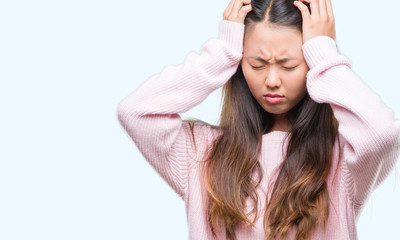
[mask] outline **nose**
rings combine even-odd
[[[271,66],[269,69],[265,82],[266,86],[271,89],[278,88],[281,86],[281,81],[277,70],[275,66]]]

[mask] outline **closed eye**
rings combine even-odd
[[[293,67],[284,67],[282,68],[288,71],[294,70],[297,66]],[[250,66],[255,70],[259,70],[263,68],[265,66],[256,67],[258,66]]]
[[[284,69],[289,71],[294,70],[297,66],[293,67],[283,67]]]
[[[259,67],[253,66],[251,66],[253,69],[258,70],[262,69],[263,67],[264,66]]]

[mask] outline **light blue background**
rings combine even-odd
[[[0,7],[0,240],[29,239],[51,240],[58,239],[188,239],[188,233],[184,203],[149,165],[117,121],[116,110],[118,103],[151,76],[160,72],[167,64],[181,64],[190,51],[199,52],[200,48],[209,38],[217,36],[218,26],[229,0],[170,0],[140,1],[112,0],[2,1]],[[399,2],[390,0],[372,1],[333,0],[339,50],[351,59],[354,71],[369,85],[400,118],[400,65]],[[373,194],[365,207],[358,224],[359,239],[400,239],[400,192],[398,170],[395,170]],[[195,117],[211,123],[218,121],[220,92],[216,91],[201,104],[182,116]]]

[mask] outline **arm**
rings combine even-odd
[[[209,39],[202,47],[200,54],[192,53],[188,54],[183,64],[176,66],[168,66],[160,73],[150,78],[135,91],[120,102],[117,110],[119,122],[135,143],[145,158],[170,186],[183,198],[187,184],[186,138],[190,137],[185,135],[184,127],[179,113],[184,113],[202,102],[210,93],[219,88],[235,73],[242,56],[244,24],[224,20],[220,22],[218,39]]]
[[[370,194],[387,176],[394,167],[399,156],[400,140],[400,122],[394,119],[394,113],[384,105],[379,96],[370,89],[352,72],[350,61],[344,56],[339,54],[334,40],[336,35],[335,28],[335,22],[331,0],[299,0],[294,3],[299,9],[302,15],[303,23],[303,54],[310,69],[307,75],[307,88],[311,98],[315,101],[321,103],[329,103],[339,124],[339,137],[341,145],[341,157],[344,161],[343,168],[345,185],[350,199],[354,205],[356,218],[358,217],[361,209]],[[310,3],[311,13],[306,6],[302,1]]]
[[[394,119],[394,112],[386,107],[379,96],[375,93],[352,71],[349,59],[338,53],[335,41],[331,38],[326,36],[320,36],[307,41],[303,46],[303,53],[310,68],[307,81],[307,88],[312,99],[320,103],[329,103],[339,124],[339,133],[342,152],[342,157],[345,161],[343,170],[345,183],[350,198],[354,204],[357,215],[370,194],[388,175],[395,165],[399,155],[400,143],[400,121]]]

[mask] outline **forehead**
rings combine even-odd
[[[260,56],[268,59],[274,57],[282,57],[287,56],[298,57],[302,56],[302,34],[298,29],[282,26],[274,26],[269,24],[263,23],[258,23],[246,30],[244,37],[244,42],[243,55],[248,57],[251,56]]]

